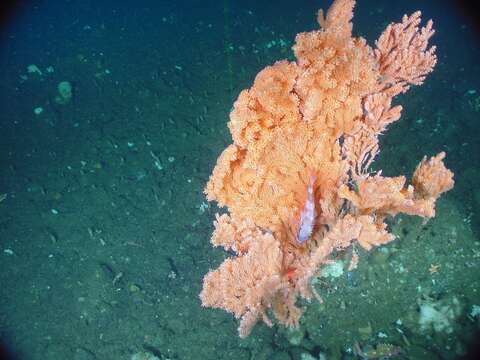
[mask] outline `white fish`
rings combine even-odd
[[[314,189],[313,187],[316,177],[312,175],[309,180],[307,188],[307,196],[304,207],[300,214],[299,227],[297,235],[297,243],[301,244],[310,238],[312,234],[314,226],[316,214],[314,193]]]

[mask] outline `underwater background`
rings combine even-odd
[[[425,359],[456,359],[470,355],[480,328],[480,26],[472,9],[457,1],[400,1],[357,0],[352,33],[366,38],[371,45],[388,23],[400,20],[402,16],[421,9],[423,20],[433,19],[436,32],[430,42],[437,47],[438,63],[423,85],[396,99],[404,108],[401,120],[392,125],[381,139],[381,152],[374,166],[387,175],[412,172],[425,154],[447,153],[446,164],[455,174],[455,187],[438,201],[436,217],[424,225],[421,219],[399,215],[388,224],[398,240],[362,255],[357,270],[336,272],[320,277],[317,289],[325,301],[308,303],[299,330],[257,325],[248,339],[237,337],[237,320],[222,310],[203,309],[198,297],[205,272],[216,267],[227,255],[209,243],[216,206],[206,202],[203,190],[219,154],[231,140],[226,124],[233,103],[242,89],[250,87],[258,71],[279,59],[294,59],[291,49],[296,33],[317,29],[316,11],[329,8],[331,1],[96,1],[90,0],[24,1],[3,5],[0,44],[0,350],[14,359],[152,359],[378,359],[383,349],[393,349],[382,358]]]

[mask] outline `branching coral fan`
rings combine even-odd
[[[384,177],[381,173],[371,174],[369,168],[379,150],[378,137],[389,124],[399,119],[402,107],[391,105],[392,98],[408,90],[411,85],[420,85],[436,63],[435,47],[428,47],[428,40],[434,33],[431,20],[420,29],[420,11],[402,18],[402,22],[389,25],[371,49],[365,39],[352,37],[353,0],[335,0],[326,14],[320,10],[318,14],[319,30],[298,34],[293,48],[297,62],[279,61],[263,70],[257,75],[252,87],[241,92],[230,115],[229,128],[234,142],[222,152],[205,189],[208,199],[228,208],[228,214],[217,215],[211,244],[233,251],[237,256],[226,259],[219,268],[206,274],[200,297],[204,306],[224,309],[240,319],[239,332],[241,337],[246,337],[259,319],[272,326],[271,313],[281,324],[297,327],[303,310],[295,304],[299,296],[308,299],[319,296],[311,285],[311,280],[322,266],[329,263],[332,251],[352,248],[351,268],[355,267],[358,256],[352,245],[357,243],[366,250],[391,242],[395,237],[386,230],[385,217],[403,213],[429,218],[435,216],[435,202],[439,195],[453,187],[453,173],[443,165],[444,153],[421,161],[414,174],[411,185],[407,185],[405,177]]]

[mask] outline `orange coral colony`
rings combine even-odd
[[[239,332],[241,337],[247,336],[257,321],[262,320],[271,327],[273,316],[279,323],[297,327],[303,310],[295,304],[299,296],[308,299],[318,297],[310,282],[322,266],[330,261],[329,256],[334,250],[349,248],[355,241],[366,250],[392,241],[395,237],[386,230],[385,217],[403,213],[429,218],[435,215],[435,202],[439,195],[453,187],[453,173],[443,165],[444,153],[422,161],[416,169],[411,186],[403,176],[391,178],[369,173],[369,167],[379,150],[378,137],[388,125],[400,118],[401,106],[391,106],[392,97],[408,90],[411,85],[420,85],[436,63],[435,48],[427,45],[433,33],[431,20],[420,30],[420,11],[402,18],[402,22],[389,25],[372,48],[361,38],[352,37],[353,0],[335,0],[325,16],[321,9],[318,14],[319,30],[298,34],[293,48],[297,61],[280,61],[262,70],[257,76],[252,87],[241,92],[230,115],[229,128],[234,142],[221,153],[206,188],[207,199],[228,208],[228,214],[217,215],[211,244],[233,251],[236,256],[226,259],[219,268],[206,274],[200,297],[204,306],[224,309],[240,319]],[[358,254],[353,252],[353,261],[358,261]]]

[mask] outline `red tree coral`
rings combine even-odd
[[[436,62],[435,47],[428,48],[428,41],[433,33],[431,20],[419,30],[420,12],[404,17],[401,23],[389,25],[376,43],[376,49],[370,48],[364,39],[351,37],[354,0],[335,0],[325,17],[321,10],[317,17],[322,29],[298,34],[293,48],[297,62],[280,61],[259,72],[251,88],[241,92],[230,115],[229,128],[234,142],[221,155],[206,188],[207,199],[228,207],[229,215],[217,216],[212,244],[235,252],[236,256],[225,260],[218,269],[209,272],[205,277],[201,299],[204,306],[222,308],[240,318],[239,336],[247,336],[259,318],[271,326],[266,310],[271,309],[278,322],[297,327],[302,310],[295,305],[298,296],[309,298],[317,296],[309,283],[320,267],[327,262],[333,250],[348,248],[355,240],[366,250],[392,241],[394,236],[388,233],[383,218],[402,212],[428,218],[434,216],[435,202],[439,195],[453,186],[453,174],[443,166],[444,153],[422,161],[415,172],[412,185],[407,185],[404,176],[392,178],[369,174],[368,169],[379,149],[378,136],[391,123],[400,118],[401,106],[391,107],[392,98],[412,86],[421,84]],[[309,179],[316,179],[311,185],[316,216],[311,237],[305,242],[298,241],[300,215],[306,204]]]

